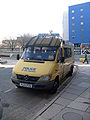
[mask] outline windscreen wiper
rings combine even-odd
[[[40,63],[44,63],[45,61],[38,59],[37,60],[31,59],[26,59],[28,58],[24,59],[24,62],[31,62]]]

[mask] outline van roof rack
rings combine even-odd
[[[59,34],[39,34],[39,35],[32,37],[26,45],[25,48],[32,46],[42,46],[40,47],[44,46],[57,47],[59,47],[61,43],[62,39]]]

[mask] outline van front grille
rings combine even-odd
[[[39,77],[30,76],[26,75],[21,75],[17,74],[17,79],[24,81],[31,81],[35,82],[38,81]]]

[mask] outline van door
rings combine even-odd
[[[68,74],[70,70],[72,62],[71,55],[71,48],[64,48],[64,59],[65,57],[64,66],[64,76],[65,78],[66,74]]]
[[[59,79],[62,79],[63,75],[63,63],[61,63],[62,53],[62,48],[59,48],[58,58],[57,58],[59,69]]]
[[[72,64],[72,55],[71,48],[68,48],[68,70],[70,71]]]
[[[65,59],[63,65],[63,70],[64,78],[66,75],[69,71],[69,65],[68,52],[68,48],[64,48],[64,57]]]

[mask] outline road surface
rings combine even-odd
[[[2,100],[4,111],[3,119],[6,120],[28,120],[33,117],[34,114],[35,116],[35,112],[36,113],[50,101],[56,94],[55,95],[51,95],[48,93],[44,91],[39,91],[27,89],[22,89],[16,88],[14,84],[12,83],[10,79],[12,70],[12,68],[0,68],[0,94],[2,98]]]

